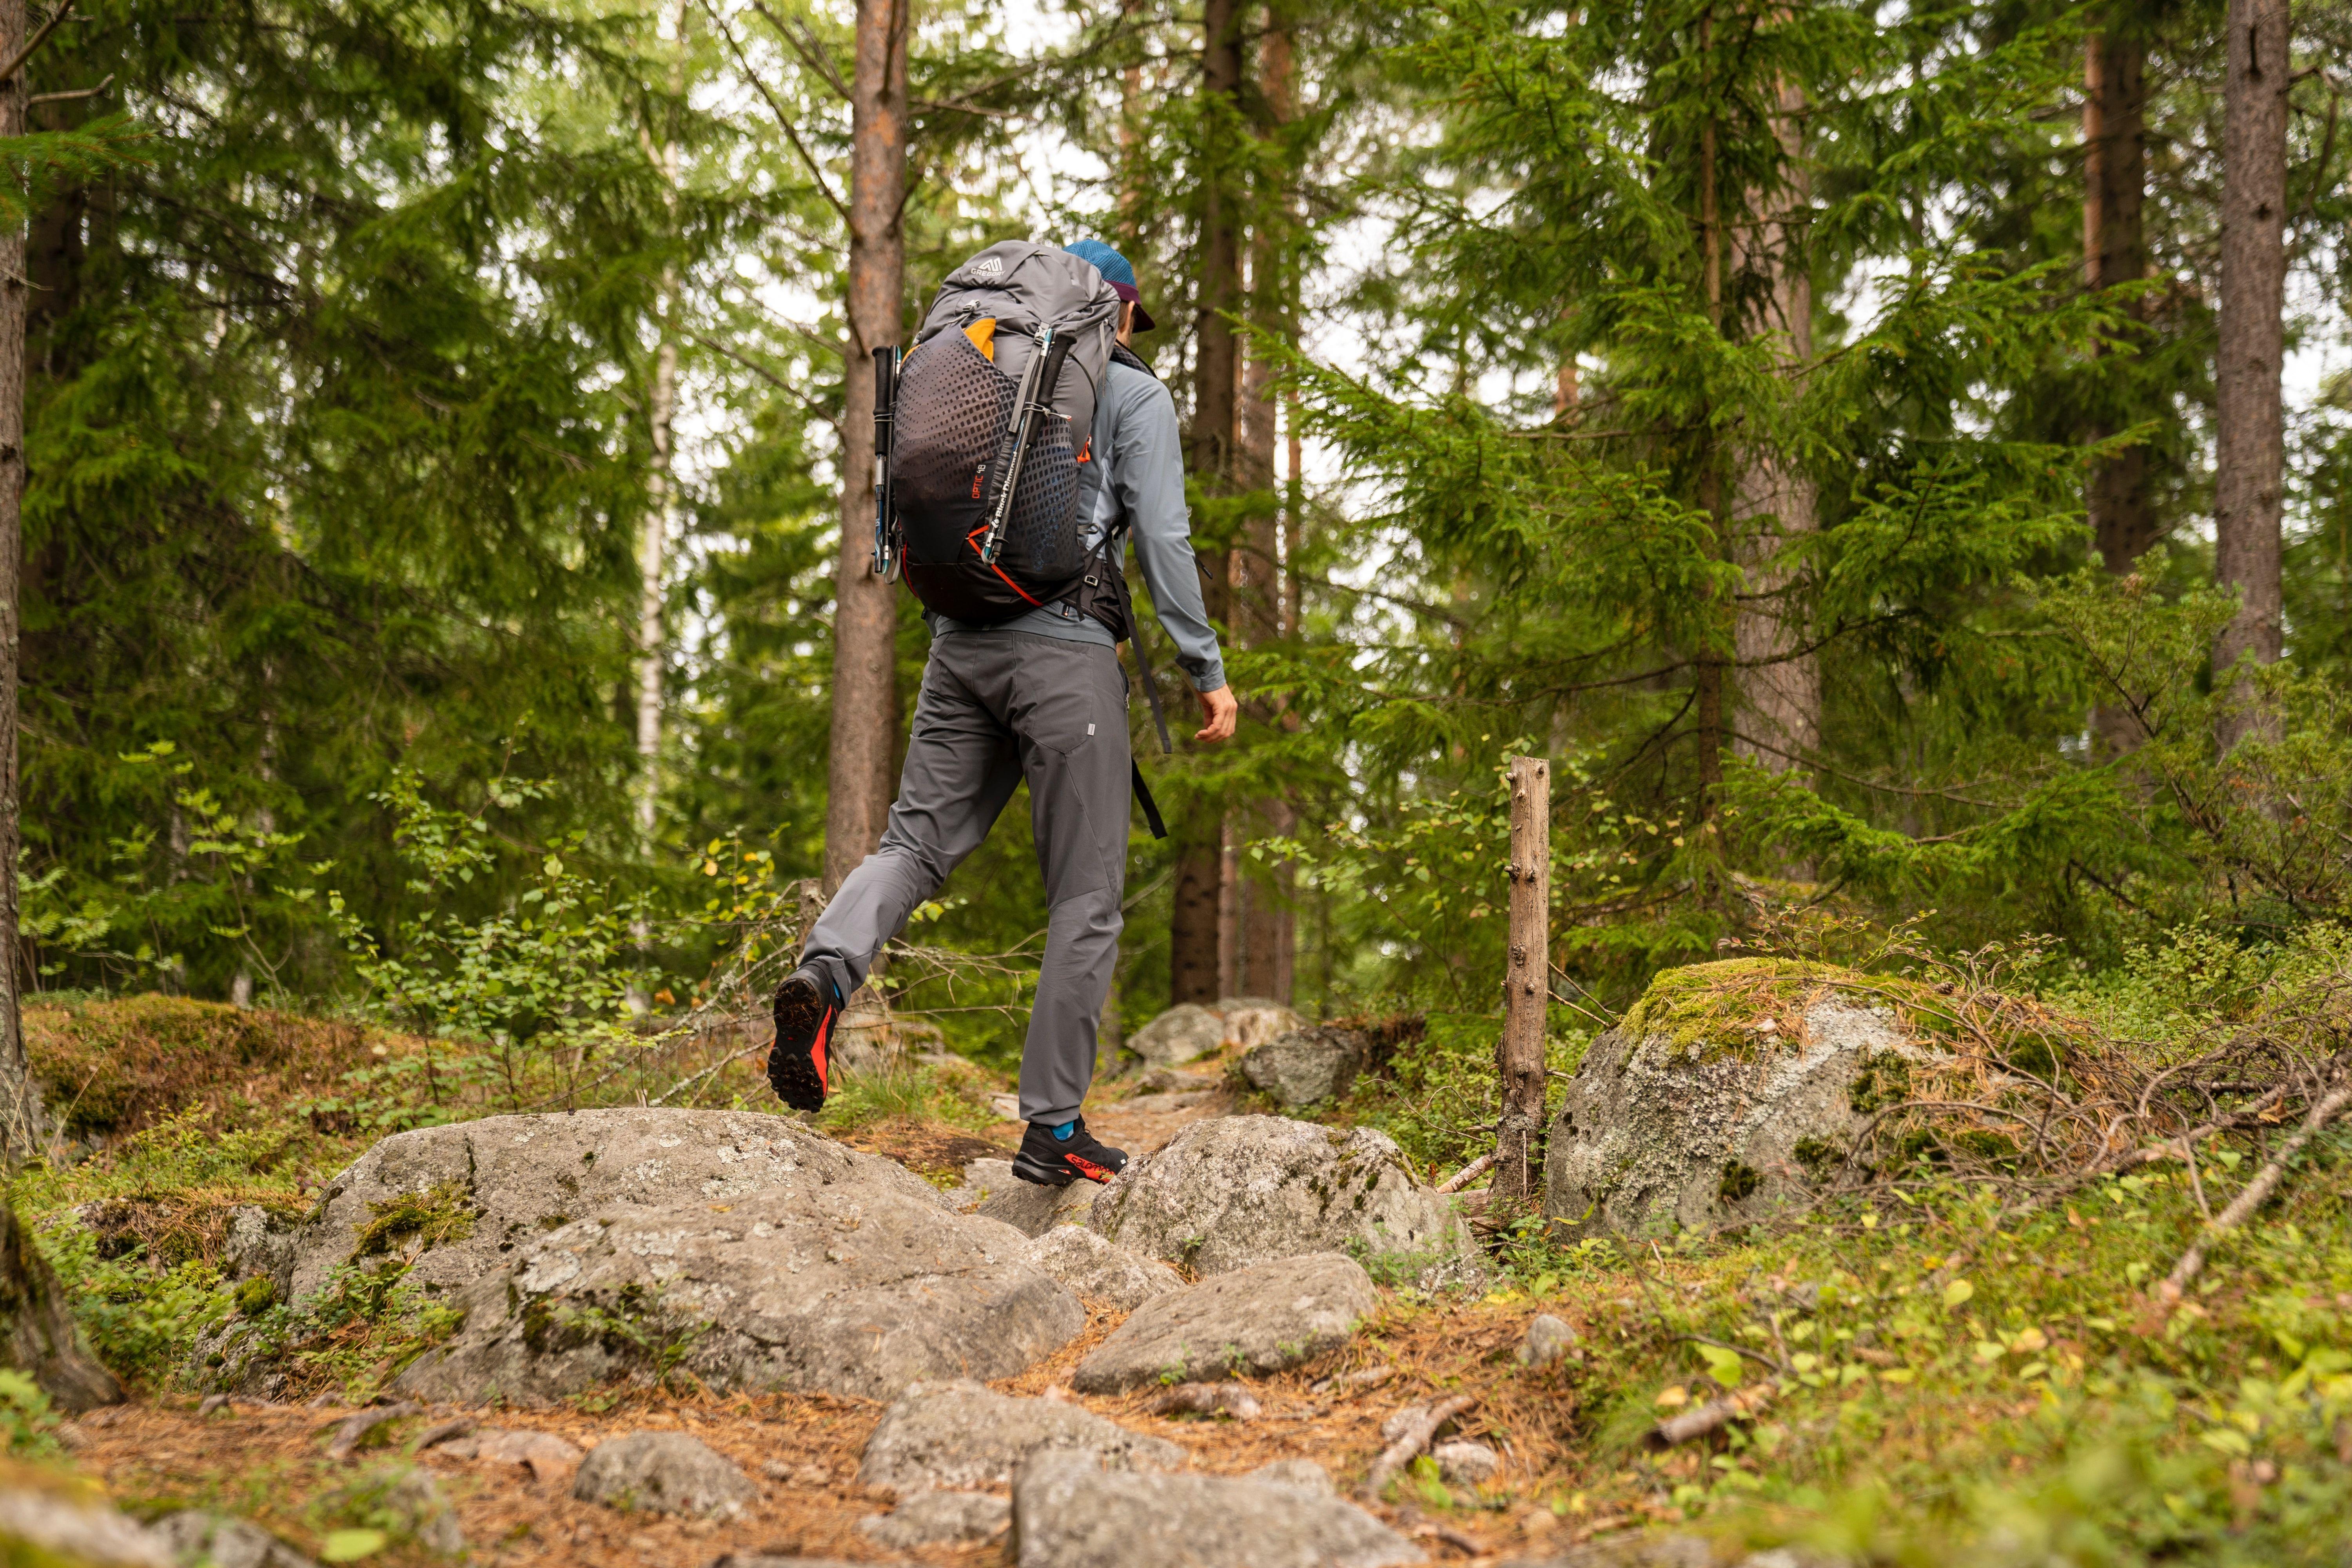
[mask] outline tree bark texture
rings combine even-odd
[[[2215,506],[2217,582],[2240,592],[2240,608],[2217,637],[2212,657],[2218,673],[2249,654],[2259,663],[2276,662],[2282,652],[2281,531],[2284,466],[2282,386],[2289,11],[2285,0],[2230,0],[2227,9],[2227,64],[2216,388],[2217,417]],[[2246,700],[2222,721],[2220,741],[2226,749],[2256,721]]]
[[[1263,867],[1245,852],[1250,843],[1291,832],[1296,814],[1278,793],[1243,804],[1229,819],[1234,843],[1244,851],[1233,860],[1236,952],[1232,965],[1234,994],[1291,1001],[1295,933],[1287,865]],[[1250,517],[1243,548],[1234,552],[1233,635],[1242,647],[1267,647],[1284,637],[1286,605],[1279,509],[1271,507]],[[1276,455],[1279,434],[1277,405],[1272,395],[1273,368],[1261,354],[1244,356],[1241,408],[1241,484],[1250,490],[1280,494]],[[1292,325],[1289,280],[1283,256],[1288,193],[1280,192],[1251,235],[1248,310],[1253,322],[1262,330],[1281,334]],[[1269,7],[1267,29],[1259,42],[1258,76],[1265,133],[1276,134],[1292,118],[1296,70],[1294,44],[1276,7]],[[1251,715],[1263,722],[1278,723],[1283,716],[1278,701],[1252,703]]]
[[[21,842],[19,742],[19,658],[21,647],[22,500],[26,474],[24,443],[26,405],[26,233],[22,221],[0,226],[0,1153],[11,1166],[35,1155],[42,1146],[45,1120],[38,1086],[26,1061],[21,1018],[18,850]],[[0,137],[22,135],[26,129],[26,86],[23,72],[0,87]],[[26,35],[25,0],[0,0],[0,47],[12,58]],[[0,1266],[1,1284],[18,1278]]]
[[[1202,134],[1206,139],[1200,281],[1195,325],[1194,405],[1187,466],[1209,494],[1229,493],[1234,482],[1238,430],[1238,342],[1226,315],[1240,303],[1240,207],[1234,187],[1241,161],[1232,141],[1241,133],[1242,52],[1236,0],[1207,0],[1203,9]],[[1171,826],[1178,861],[1171,933],[1171,985],[1173,1003],[1213,1001],[1221,974],[1219,931],[1223,875],[1223,815],[1214,801],[1198,794]],[[1223,550],[1202,550],[1211,619],[1223,621],[1228,614],[1229,563]]]
[[[678,359],[676,324],[679,290],[675,267],[664,268],[658,301],[659,332],[647,405],[650,458],[646,513],[641,524],[637,552],[640,587],[635,668],[635,738],[639,769],[635,811],[640,853],[650,858],[654,846],[659,790],[657,767],[662,731],[666,641],[664,576],[668,542],[674,534],[677,506],[674,452]],[[673,226],[676,223],[680,151],[674,136],[664,135],[656,156],[664,179],[664,197]],[[673,93],[684,92],[688,10],[683,0],[671,7],[674,55],[671,86]]]
[[[1492,1205],[1523,1205],[1539,1192],[1541,1182],[1543,1121],[1547,1079],[1545,1041],[1549,998],[1549,783],[1548,759],[1520,756],[1510,760],[1509,946],[1505,981],[1506,1016],[1496,1057],[1501,1100]]]
[[[898,709],[895,688],[897,588],[871,572],[875,473],[871,433],[876,395],[870,350],[901,342],[908,114],[907,55],[909,0],[857,0],[852,97],[850,245],[845,348],[841,552],[837,566],[829,784],[824,879],[828,894],[877,844],[893,795]]]
[[[2123,25],[2085,40],[2084,249],[2085,288],[2096,291],[2146,278],[2148,262],[2143,215],[2146,185],[2146,40],[2136,29]],[[2125,575],[2158,537],[2147,450],[2136,447],[2097,464],[2086,485],[2086,510],[2105,569]],[[2103,377],[2092,398],[2087,436],[2093,440],[2107,438],[2132,423],[2127,384],[2118,363]],[[2144,310],[2137,300],[2128,308],[2136,321]]]
[[[1746,592],[1735,609],[1734,631],[1743,735],[1735,747],[1744,758],[1773,773],[1799,768],[1820,747],[1821,696],[1818,658],[1806,650],[1806,620],[1796,596],[1800,585],[1788,555],[1794,544],[1818,529],[1815,487],[1811,478],[1783,453],[1759,448],[1746,453],[1734,488],[1735,538],[1746,569]],[[1749,325],[1781,343],[1780,360],[1791,380],[1802,374],[1811,356],[1813,297],[1803,238],[1811,186],[1802,161],[1802,93],[1790,84],[1782,86],[1776,131],[1785,162],[1787,183],[1776,191],[1753,193],[1750,205],[1757,220],[1743,246],[1742,269],[1762,276],[1762,320]]]

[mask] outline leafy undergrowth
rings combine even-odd
[[[1916,1203],[1855,1206],[1755,1243],[1514,1245],[1506,1284],[1486,1306],[1554,1310],[1580,1328],[1580,1359],[1557,1373],[1556,1426],[1523,1446],[1559,1458],[1510,1490],[1545,1502],[1567,1526],[1680,1520],[1760,1544],[1797,1539],[1869,1563],[2338,1563],[2352,1536],[2352,1256],[2343,1215],[2352,1191],[2352,1138],[2315,1143],[2281,1195],[2170,1310],[2150,1292],[2201,1223],[2185,1172],[2156,1172],[2101,1181],[2060,1208],[1998,1230],[1991,1192],[1955,1182]],[[1745,1388],[1755,1412],[1702,1440],[1655,1452],[1645,1442],[1659,1420]],[[2208,1149],[2208,1194],[2251,1172],[2239,1151]],[[1400,1331],[1446,1310],[1433,1304],[1392,1314]],[[1444,1500],[1423,1476],[1423,1501]]]

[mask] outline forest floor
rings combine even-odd
[[[1442,1394],[1475,1399],[1458,1427],[1504,1456],[1491,1482],[1449,1487],[1425,1459],[1373,1506],[1443,1561],[1495,1563],[1637,1528],[1671,1525],[1750,1545],[1804,1540],[1860,1563],[2341,1562],[2352,1533],[2352,1148],[2324,1140],[2272,1208],[2186,1301],[2167,1309],[2145,1290],[2198,1222],[2186,1176],[2155,1173],[2103,1183],[2061,1211],[2000,1226],[1986,1194],[1969,1190],[1822,1216],[1777,1234],[1559,1247],[1530,1229],[1490,1237],[1497,1272],[1483,1293],[1425,1294],[1398,1284],[1346,1349],[1255,1385],[1258,1419],[1153,1416],[1147,1395],[1074,1396],[1066,1373],[1121,1317],[1097,1309],[1080,1340],[999,1389],[1066,1399],[1188,1447],[1200,1471],[1237,1475],[1277,1458],[1313,1458],[1347,1491],[1361,1481],[1389,1415]],[[20,1181],[16,1198],[81,1301],[94,1341],[132,1384],[132,1402],[59,1428],[19,1422],[18,1451],[47,1449],[142,1517],[202,1505],[253,1519],[304,1550],[371,1521],[383,1477],[413,1465],[437,1478],[478,1561],[704,1566],[728,1552],[973,1564],[1003,1561],[1003,1542],[887,1552],[856,1528],[888,1504],[856,1481],[859,1452],[882,1407],[853,1399],[621,1389],[543,1410],[479,1413],[485,1423],[552,1432],[583,1448],[636,1429],[686,1429],[735,1460],[762,1490],[744,1519],[720,1526],[609,1511],[524,1468],[410,1450],[439,1410],[383,1426],[349,1460],[328,1457],[327,1431],[423,1345],[414,1316],[350,1323],[302,1349],[283,1405],[236,1401],[205,1415],[181,1372],[195,1319],[232,1310],[216,1269],[225,1213],[239,1202],[305,1207],[320,1184],[373,1141],[321,1094],[320,1075],[381,1062],[381,1037],[343,1026],[289,1024],[312,1069],[233,1070],[204,1055],[248,1025],[146,1001],[88,1007],[28,1032],[48,1078],[112,1096],[144,1125]],[[989,1109],[1006,1085],[958,1067],[845,1100],[825,1130],[946,1184],[969,1159],[1009,1153],[1020,1129]],[[1313,1115],[1389,1126],[1412,1153],[1463,1115],[1456,1074],[1427,1058]],[[1109,1087],[1088,1109],[1093,1128],[1138,1153],[1202,1117],[1266,1109],[1232,1089],[1179,1104]],[[1664,1451],[1645,1441],[1659,1419],[1723,1392],[1717,1376],[1757,1397],[1754,1418]],[[1566,1320],[1580,1342],[1566,1363],[1532,1372],[1513,1354],[1538,1312]],[[422,1547],[395,1539],[370,1562],[425,1563]],[[1342,1370],[1378,1376],[1339,1394],[1311,1385]],[[1748,1364],[1769,1356],[1788,1372],[1764,1388]],[[143,1057],[132,1037],[181,1029]]]

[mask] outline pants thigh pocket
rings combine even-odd
[[[1115,653],[1091,644],[1071,644],[1028,650],[1015,675],[1013,729],[1027,742],[1068,759],[1108,739],[1116,729],[1123,739],[1122,708],[1115,689],[1120,681]]]

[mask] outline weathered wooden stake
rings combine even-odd
[[[1546,1080],[1545,1034],[1549,997],[1549,761],[1542,757],[1517,757],[1510,761],[1509,951],[1506,976],[1506,1020],[1496,1056],[1502,1099],[1491,1205],[1523,1205],[1539,1196]]]

